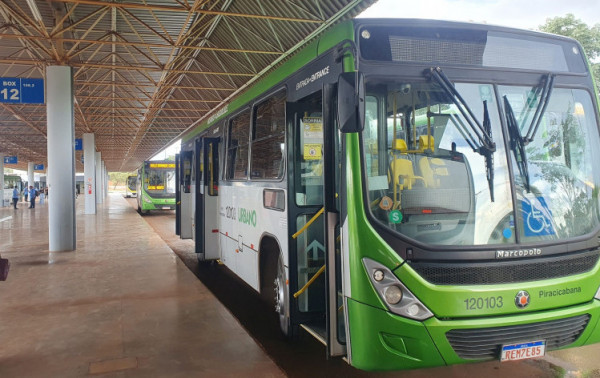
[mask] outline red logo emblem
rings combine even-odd
[[[515,302],[516,306],[520,308],[524,308],[528,306],[530,302],[530,296],[528,292],[523,290],[518,292],[515,298]]]

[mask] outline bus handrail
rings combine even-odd
[[[322,207],[303,227],[295,233],[292,236],[293,239],[295,239],[301,234],[306,231],[306,230],[318,217],[324,213],[324,207]]]
[[[327,265],[323,265],[317,272],[300,290],[293,294],[293,297],[296,298],[302,294],[319,276],[323,273]]]

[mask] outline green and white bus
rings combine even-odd
[[[175,210],[176,185],[175,174],[176,165],[174,161],[164,161],[145,161],[138,170],[136,186],[138,213],[145,214],[151,210]]]
[[[11,203],[12,201],[13,189],[16,187],[18,190],[21,197],[24,188],[22,180],[19,175],[5,174],[4,177],[4,197],[3,199],[5,204]]]
[[[136,197],[137,193],[137,175],[129,175],[128,177],[127,175],[126,186],[126,197]]]
[[[600,342],[600,206],[600,148],[598,102],[584,52],[575,40],[554,35],[494,26],[437,21],[355,19],[333,27],[183,137],[178,169],[181,206],[177,214],[181,238],[194,238],[199,260],[218,259],[259,293],[272,300],[284,335],[293,336],[302,327],[324,343],[330,356],[345,356],[351,365],[366,370],[408,369],[489,360],[507,361],[544,355],[548,351]]]

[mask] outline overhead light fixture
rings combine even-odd
[[[42,24],[43,24],[43,22],[41,14],[35,2],[35,0],[26,0],[27,3],[32,13],[35,20]]]

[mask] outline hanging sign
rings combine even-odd
[[[0,103],[31,104],[44,104],[44,84],[43,79],[15,78],[0,78]]]
[[[75,148],[76,152],[78,150],[83,150],[82,140],[81,138],[77,138],[76,140],[75,138]]]
[[[17,164],[18,162],[17,156],[5,156],[4,159],[4,164]]]
[[[44,164],[35,164],[34,166],[34,170],[36,170],[43,171],[44,169]]]

